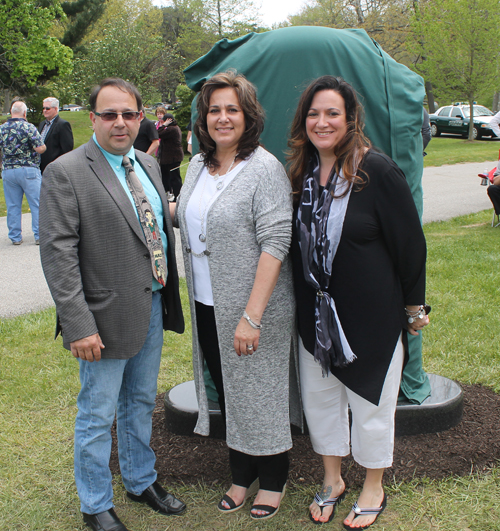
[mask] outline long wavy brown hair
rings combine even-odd
[[[210,99],[214,91],[218,89],[229,87],[235,90],[245,118],[245,130],[238,143],[237,150],[237,159],[244,160],[260,145],[260,136],[264,128],[265,113],[257,98],[256,87],[242,75],[233,70],[217,74],[205,82],[198,96],[197,105],[198,116],[193,129],[199,143],[199,148],[206,166],[211,169],[216,170],[220,167],[220,163],[215,156],[216,144],[208,132],[206,119],[208,114]]]
[[[344,137],[333,149],[336,158],[335,170],[338,174],[342,168],[346,180],[355,185],[360,189],[365,185],[369,176],[365,173],[366,178],[361,177],[355,173],[354,169],[357,168],[367,148],[371,148],[371,143],[364,134],[363,109],[359,102],[354,88],[340,77],[322,76],[311,83],[302,94],[292,123],[290,137],[288,142],[289,150],[287,156],[289,174],[295,199],[298,200],[302,191],[303,182],[307,174],[310,161],[317,152],[316,148],[308,138],[306,127],[306,119],[314,97],[317,92],[325,90],[332,90],[338,93],[344,100],[346,112],[347,131]]]

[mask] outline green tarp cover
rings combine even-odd
[[[323,27],[289,27],[258,34],[252,33],[232,41],[225,39],[220,41],[205,55],[192,64],[184,71],[187,85],[193,90],[199,91],[204,82],[215,74],[232,68],[243,74],[257,86],[259,99],[266,112],[266,121],[262,139],[263,145],[284,164],[289,129],[301,93],[313,79],[323,75],[341,76],[356,88],[365,110],[366,133],[374,145],[393,159],[405,173],[420,214],[422,210],[421,178],[423,169],[421,126],[422,122],[422,105],[425,92],[422,78],[394,60],[379,47],[364,30],[352,29],[341,30]],[[193,102],[193,115],[196,110]]]

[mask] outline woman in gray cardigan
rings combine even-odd
[[[290,264],[288,254],[291,237],[292,204],[290,183],[282,166],[276,158],[258,145],[264,121],[264,112],[256,98],[255,87],[242,76],[231,71],[214,76],[205,83],[198,98],[198,119],[194,127],[202,151],[191,162],[177,205],[176,220],[180,227],[193,326],[193,364],[200,415],[194,432],[203,435],[209,434],[209,417],[203,370],[206,362],[219,395],[219,404],[226,423],[226,433],[233,484],[217,506],[224,514],[241,509],[260,481],[260,488],[250,513],[253,519],[271,518],[278,511],[288,474],[288,451],[291,447],[290,418],[298,425],[301,421],[294,357],[295,349],[294,299]]]

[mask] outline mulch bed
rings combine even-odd
[[[419,478],[441,479],[450,476],[466,476],[473,472],[484,472],[500,461],[500,396],[480,385],[462,385],[464,392],[464,412],[462,422],[454,428],[440,433],[400,437],[396,439],[393,467],[386,471],[386,481],[394,480],[398,482]],[[157,398],[153,421],[153,432],[151,444],[157,456],[156,467],[160,481],[164,483],[181,482],[188,485],[203,483],[209,485],[230,484],[227,447],[223,441],[197,436],[178,436],[167,432],[165,428],[163,398],[165,394],[159,394]],[[321,459],[313,452],[308,436],[294,436],[294,445],[290,453],[289,481],[306,485],[320,483],[322,479]],[[363,480],[363,469],[350,458],[346,458],[343,463],[343,474],[349,485],[360,486]],[[115,434],[113,429],[113,448],[110,466],[113,473],[119,473]]]

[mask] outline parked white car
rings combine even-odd
[[[61,110],[64,111],[76,111],[85,110],[85,108],[79,105],[75,104],[68,104],[63,106]]]

